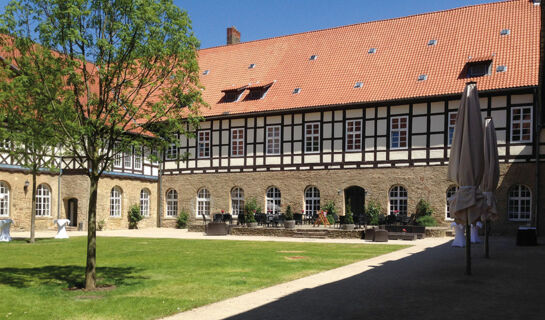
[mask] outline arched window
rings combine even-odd
[[[408,196],[407,192],[405,188],[401,186],[395,186],[390,189],[389,196],[389,214],[402,215],[407,215],[407,200]]]
[[[320,209],[320,192],[318,188],[313,186],[309,187],[305,190],[305,214],[308,215],[313,215],[317,213]]]
[[[232,215],[244,214],[244,192],[242,188],[236,187],[232,189],[231,193],[231,197]]]
[[[120,188],[119,187],[115,187],[111,189],[110,202],[110,216],[113,217],[121,217],[121,210],[122,192]]]
[[[210,213],[210,194],[208,190],[204,188],[198,191],[197,198],[197,216],[209,215]]]
[[[177,215],[178,209],[178,194],[176,190],[172,189],[167,191],[166,198],[166,215],[172,217]]]
[[[150,201],[150,192],[146,189],[142,189],[140,193],[140,214],[143,216],[148,217],[149,215]]]
[[[48,186],[44,184],[40,184],[37,188],[36,193],[36,216],[50,216],[51,194],[51,192]]]
[[[449,201],[452,196],[454,196],[454,195],[458,189],[458,187],[453,185],[448,188],[446,192],[446,219],[450,220],[454,218],[451,215],[450,209],[450,205]]]
[[[3,182],[0,182],[0,216],[5,216],[5,217],[9,216],[9,188],[7,184]]]
[[[523,185],[515,185],[510,188],[509,192],[508,203],[508,214],[509,220],[518,221],[526,221],[530,220],[531,214],[531,202],[532,202],[530,189]]]
[[[280,213],[281,199],[281,194],[279,189],[275,187],[271,187],[267,189],[266,196],[266,204],[267,214],[276,214]]]

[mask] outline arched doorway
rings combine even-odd
[[[352,186],[345,189],[344,191],[345,207],[345,211],[349,204],[354,217],[355,222],[359,216],[363,217],[365,210],[365,189],[358,186]]]
[[[71,220],[70,221],[70,224],[68,225],[76,227],[77,226],[77,222],[78,200],[75,198],[69,198],[67,202],[67,208],[68,206],[67,215],[67,219]]]

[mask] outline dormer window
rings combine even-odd
[[[466,77],[468,78],[485,76],[490,74],[491,64],[492,66],[492,60],[483,60],[479,61],[471,61],[466,64]]]
[[[362,88],[363,86],[363,82],[356,82],[354,86],[354,88]]]
[[[503,36],[510,35],[510,29],[503,29],[500,31],[500,35]]]
[[[368,50],[368,54],[372,54],[376,53],[376,48],[371,48]]]
[[[293,94],[299,94],[301,90],[301,88],[295,88],[292,93]]]
[[[204,75],[208,75],[210,71],[211,70],[204,70],[202,74]]]
[[[427,45],[430,46],[435,46],[437,44],[437,40],[433,39],[431,40],[429,40]]]
[[[267,83],[269,84],[261,85],[255,85],[251,87],[248,88],[249,92],[245,99],[246,100],[256,100],[263,99],[266,95],[269,89],[272,85],[274,83]]]
[[[423,81],[427,80],[428,76],[426,74],[422,74],[418,76],[418,81]]]
[[[224,93],[224,97],[222,98],[221,102],[227,103],[232,102],[237,102],[240,98],[242,94],[244,91],[248,86],[242,86],[244,87],[226,89],[221,91]]]
[[[254,69],[256,65],[253,63],[249,65],[248,69]]]
[[[317,59],[317,55],[311,55],[309,59],[311,61],[315,61]]]

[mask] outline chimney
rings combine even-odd
[[[228,28],[227,29],[227,45],[230,45],[240,43],[240,32],[236,29],[237,28],[233,26]]]

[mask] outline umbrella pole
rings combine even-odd
[[[467,210],[466,217],[466,275],[471,275],[471,248],[470,250],[471,242],[471,227],[469,221],[469,210]]]
[[[485,219],[485,258],[490,258],[489,253],[489,241],[490,225],[490,221],[487,219]]]

